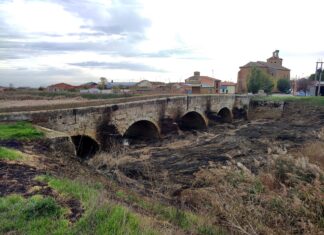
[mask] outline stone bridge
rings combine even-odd
[[[159,138],[160,136],[176,130],[179,126],[182,129],[198,129],[207,128],[211,122],[216,121],[230,122],[234,118],[240,114],[246,114],[248,110],[250,98],[249,96],[227,95],[192,95],[188,96],[179,96],[121,103],[97,106],[68,109],[48,110],[0,114],[0,121],[12,121],[25,120],[44,127],[65,133],[71,136],[73,141],[77,145],[91,145],[91,140],[98,144],[97,148],[109,148],[113,139],[124,138]]]

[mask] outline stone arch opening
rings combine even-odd
[[[101,148],[102,151],[106,151],[108,152],[112,150],[116,150],[122,142],[122,137],[119,132],[116,126],[112,124],[102,123],[101,124],[97,126],[96,135],[96,139],[99,141]]]
[[[240,108],[234,107],[232,112],[233,114],[233,118],[236,119],[243,119],[247,120],[248,119],[247,110],[244,108]]]
[[[99,145],[95,140],[88,136],[84,135],[77,135],[71,137],[72,141],[75,146],[77,156],[81,158],[82,159],[88,159],[94,156],[99,149]]]
[[[179,126],[181,130],[193,130],[206,129],[207,127],[207,125],[203,117],[200,113],[193,111],[187,113],[183,116],[182,117],[179,122]]]
[[[232,121],[232,114],[230,110],[226,107],[222,108],[218,113],[219,118],[220,116],[220,122],[227,123],[233,122]]]
[[[125,133],[123,137],[127,139],[136,140],[142,140],[146,141],[153,140],[157,140],[159,137],[159,131],[157,127],[153,122],[145,120],[135,121],[131,126],[129,126]]]

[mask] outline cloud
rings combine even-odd
[[[145,29],[150,26],[150,21],[138,13],[138,1],[114,1],[109,5],[106,0],[103,3],[86,1],[73,1],[51,0],[47,7],[59,5],[67,12],[81,19],[83,23],[77,32],[66,33],[50,32],[24,32],[12,25],[10,19],[10,15],[6,10],[6,5],[11,3],[7,2],[0,3],[0,48],[15,49],[15,56],[25,55],[22,50],[32,50],[37,51],[41,54],[44,51],[94,51],[100,53],[104,53],[118,55],[123,55],[123,51],[136,51],[136,44],[145,39]],[[29,2],[34,4],[42,1],[25,1],[27,6]]]
[[[87,61],[85,62],[73,63],[69,63],[69,65],[77,66],[81,67],[92,68],[113,69],[124,70],[134,71],[151,72],[166,72],[163,70],[159,69],[143,64],[134,63],[130,62],[107,62],[91,61]]]
[[[96,78],[95,77],[85,73],[79,69],[73,68],[64,69],[53,67],[48,67],[41,69],[31,69],[24,67],[21,67],[13,69],[0,69],[0,86],[7,86],[11,83],[17,86],[29,86],[33,87],[46,86],[53,83],[65,82],[74,84],[76,80],[78,83],[89,81]]]
[[[87,24],[83,25],[82,28],[89,29],[95,32],[101,32],[107,35],[125,35],[131,40],[142,40],[144,37],[145,29],[151,25],[150,20],[140,15],[139,10],[138,11],[140,5],[137,0],[131,1],[120,0],[118,1],[115,0],[110,3],[112,4],[107,4],[107,1],[99,2],[100,1],[95,2],[81,1],[76,2],[72,1],[55,0],[51,2],[57,3],[64,7],[65,10],[83,19]]]

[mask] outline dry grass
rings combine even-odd
[[[310,162],[319,165],[324,171],[324,141],[315,141],[317,142],[310,143],[305,146],[301,149],[300,154],[308,158]]]
[[[286,155],[282,155],[275,159],[270,159],[267,169],[260,175],[256,176],[245,173],[235,167],[224,169],[207,169],[202,170],[196,174],[196,181],[192,188],[184,190],[181,195],[182,203],[196,211],[206,214],[206,217],[214,223],[226,227],[230,233],[247,234],[324,234],[324,175],[320,168],[313,164],[308,162],[306,158],[296,158]]]

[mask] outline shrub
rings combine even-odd
[[[280,92],[285,93],[287,93],[289,91],[290,87],[290,83],[289,79],[283,78],[282,78],[278,80],[277,83],[277,88]]]

